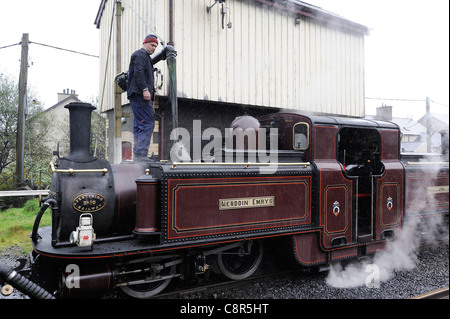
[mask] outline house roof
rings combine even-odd
[[[77,96],[72,94],[60,101],[54,105],[46,109],[44,112],[47,112],[54,109],[58,108],[59,106],[63,106],[67,104],[71,101],[76,102],[80,102],[82,101],[78,99]]]
[[[420,135],[424,133],[426,133],[426,128],[421,124],[414,120],[410,118],[398,118],[394,117],[388,122],[392,122],[398,125],[402,133],[406,135]],[[372,120],[376,119],[376,116],[372,115],[368,115],[364,118],[368,119],[372,119]]]
[[[392,122],[396,123],[400,128],[403,134],[408,135],[420,135],[424,133],[426,133],[426,129],[423,125],[412,119],[408,118],[394,118],[393,117]]]
[[[439,114],[433,113],[429,113],[429,117],[431,121],[431,126],[434,132],[443,131],[448,131],[449,129],[449,119],[448,115]],[[427,114],[418,120],[419,124],[420,123],[426,127],[428,115]]]
[[[413,153],[422,148],[424,148],[426,151],[426,143],[422,141],[418,141],[420,142],[402,142],[401,145],[401,150],[402,152]]]

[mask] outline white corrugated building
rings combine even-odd
[[[142,46],[143,39],[154,30],[166,43],[172,42],[177,52],[177,86],[180,126],[192,129],[192,119],[202,119],[202,128],[215,127],[221,129],[228,126],[235,117],[245,113],[256,116],[281,109],[292,109],[301,112],[309,112],[357,117],[364,117],[364,38],[368,33],[368,28],[301,1],[288,0],[121,0],[121,71],[127,71],[131,54]],[[114,78],[116,74],[116,0],[102,0],[95,23],[100,30],[100,111],[108,113],[110,131],[112,133],[114,101]],[[154,134],[152,142],[152,151],[166,159],[168,154],[161,137],[169,135],[171,128],[171,111],[168,105],[169,94],[167,65],[164,61],[156,65],[164,74],[164,84],[157,96],[156,106],[162,125],[156,127],[162,132]],[[126,128],[133,121],[129,120],[123,127],[122,141],[132,143],[132,129]],[[122,104],[126,112],[129,101],[122,93]],[[114,152],[108,151],[110,157]]]

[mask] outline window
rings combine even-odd
[[[309,148],[309,124],[304,122],[298,122],[300,123],[296,123],[293,127],[293,149],[296,150],[305,150]]]

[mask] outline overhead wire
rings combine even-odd
[[[135,11],[133,7],[129,5],[126,1],[122,0],[119,1],[122,2],[127,6],[127,7],[133,11],[133,12],[144,24],[160,41],[163,48],[167,47],[166,46],[165,42],[154,30],[139,14]]]
[[[426,102],[426,99],[413,99],[395,98],[385,98],[369,97],[365,97],[365,99],[378,100],[385,100],[394,101],[413,102]],[[438,102],[433,100],[429,100],[430,103],[438,104],[438,105],[449,108],[449,105]]]
[[[51,48],[60,50],[69,52],[83,55],[93,57],[99,58],[99,56],[86,53],[73,50],[61,48],[62,47],[51,46],[53,45],[44,44],[36,42],[30,41],[29,43],[43,46]]]
[[[383,100],[400,101],[406,101],[419,102],[423,102],[426,100],[424,99],[408,99],[392,98],[383,98],[369,97],[365,97],[365,99]]]
[[[29,41],[29,44],[34,44],[42,46],[60,50],[83,55],[91,57],[100,58],[98,57],[100,56],[91,54],[73,50],[50,45],[32,41]],[[21,43],[23,42],[19,42],[17,43],[0,47],[0,49],[3,49],[19,45],[23,44]]]
[[[445,107],[449,107],[450,106],[436,101],[430,100],[430,102],[440,105]]]
[[[10,47],[17,46],[15,45],[19,45],[22,43],[20,42],[15,44],[9,45],[8,45],[0,47],[0,49],[4,49]]]

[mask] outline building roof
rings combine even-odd
[[[95,24],[97,28],[100,28],[101,17],[102,17],[104,9],[105,9],[105,3],[106,5],[107,0],[102,0],[100,4],[99,9],[97,13],[96,20],[95,18],[94,24]]]
[[[369,31],[368,27],[349,20],[334,13],[325,10],[320,7],[312,5],[302,1],[294,0],[253,0],[253,1],[265,4],[273,7],[278,9],[282,9],[289,12],[292,12],[304,17],[308,17],[325,23],[333,25],[336,28],[346,29],[346,30],[368,35]]]
[[[251,1],[269,6],[274,8],[279,9],[299,15],[299,16],[311,18],[321,22],[333,25],[335,28],[339,28],[365,35],[369,35],[369,29],[365,26],[349,20],[321,8],[302,1],[294,0],[251,0]],[[98,29],[99,28],[105,5],[108,0],[102,0],[100,4],[99,9],[94,23]]]

